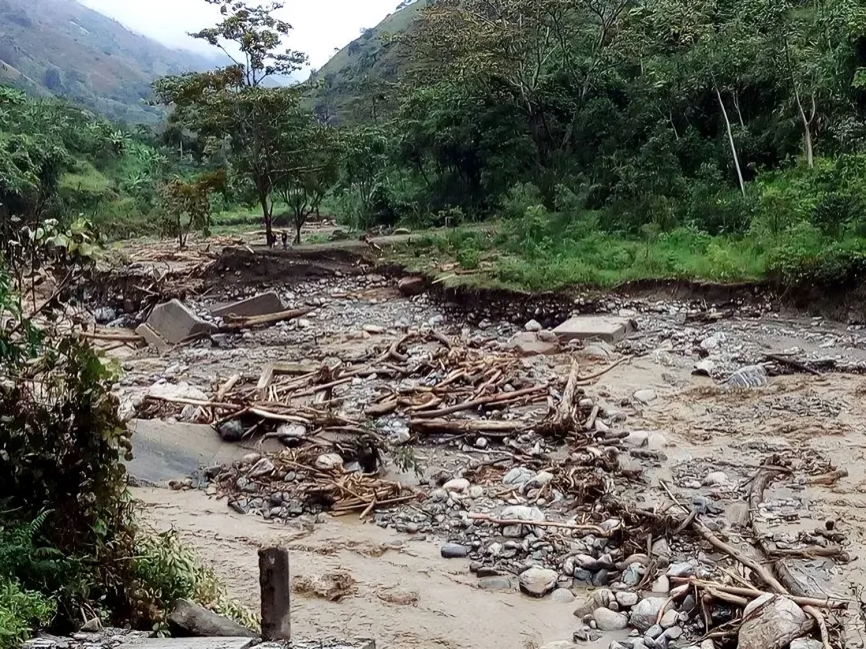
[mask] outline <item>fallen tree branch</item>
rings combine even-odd
[[[588,381],[593,380],[600,377],[609,372],[621,364],[629,361],[633,358],[630,356],[626,356],[614,362],[607,367],[600,371],[590,375],[582,377],[578,377],[577,380],[579,382],[584,382]]]
[[[295,319],[308,314],[314,311],[316,307],[306,307],[297,309],[283,311],[271,314],[256,316],[245,317],[227,316],[224,319],[227,325],[222,329],[230,331],[260,326],[269,326],[284,321]]]
[[[612,532],[595,525],[590,525],[544,521],[533,521],[506,519],[498,519],[488,514],[476,513],[469,513],[468,517],[473,520],[477,520],[484,521],[504,526],[517,525],[557,528],[592,532],[600,536],[609,537]]]
[[[517,400],[525,396],[537,394],[547,389],[545,385],[538,385],[533,387],[515,391],[514,392],[498,394],[466,402],[437,410],[416,413],[416,417],[423,418],[436,418],[486,405],[499,404]]]

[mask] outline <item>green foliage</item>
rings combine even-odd
[[[31,636],[31,629],[45,626],[49,623],[54,613],[54,605],[41,593],[24,589],[14,580],[5,574],[0,577],[0,649],[16,649]]]
[[[206,172],[187,182],[178,178],[163,183],[160,188],[163,218],[163,230],[168,235],[177,238],[180,248],[185,248],[188,233],[194,229],[202,229],[207,233],[211,223],[211,198],[213,193],[226,191],[226,173],[223,168],[214,172]]]
[[[146,619],[153,622],[158,628],[163,623],[166,613],[178,598],[190,599],[223,615],[227,616],[252,629],[258,628],[257,619],[250,611],[229,598],[225,586],[216,576],[212,569],[204,565],[192,550],[182,543],[175,530],[162,533],[140,533],[136,544],[135,557],[133,597],[138,610],[146,614]]]

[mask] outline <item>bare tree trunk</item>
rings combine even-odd
[[[745,185],[742,172],[740,165],[735,143],[732,132],[730,121],[719,89],[715,88],[718,101],[722,111],[726,126],[729,141],[742,195],[745,197]]]
[[[732,95],[734,104],[738,117],[739,122],[741,127],[745,130],[745,126],[740,107],[737,93],[735,91]]]
[[[816,110],[814,94],[812,98],[812,112],[811,117],[807,117],[802,105],[801,99],[795,83],[794,84],[795,96],[799,114],[804,128],[804,145],[807,162],[809,168],[814,168],[814,163],[813,142],[811,128],[811,124],[814,118]]]

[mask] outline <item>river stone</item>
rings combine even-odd
[[[242,440],[245,434],[245,430],[242,424],[239,420],[231,420],[220,424],[218,430],[218,434],[223,441],[230,442],[238,442]]]
[[[519,485],[524,484],[535,478],[536,473],[527,467],[519,466],[520,467],[515,467],[506,473],[502,480],[504,484],[513,485]]]
[[[446,559],[459,558],[464,558],[468,556],[470,550],[465,546],[454,543],[447,543],[441,547],[441,556]]]
[[[667,594],[670,590],[670,583],[668,577],[664,575],[660,575],[653,583],[651,589],[653,593]]]
[[[638,390],[633,395],[636,400],[644,404],[649,404],[657,399],[657,395],[655,390],[647,388]]]
[[[626,608],[630,608],[637,604],[639,600],[639,596],[635,593],[627,591],[620,591],[615,594],[616,600],[621,607]]]
[[[574,601],[575,597],[573,593],[569,589],[565,588],[558,588],[552,592],[551,599],[554,601],[561,603],[570,603]]]
[[[807,638],[799,638],[791,641],[789,649],[823,649],[823,643],[812,638]]]
[[[668,607],[670,604],[666,598],[654,597],[649,597],[642,600],[632,608],[630,616],[631,623],[634,627],[643,632],[655,625],[660,611],[667,603]]]
[[[621,580],[626,586],[633,587],[640,583],[643,577],[643,573],[644,569],[642,565],[638,563],[635,563],[628,566],[622,574]]]
[[[678,562],[670,565],[666,573],[665,574],[669,577],[686,577],[695,575],[696,569],[692,563],[688,562]]]
[[[598,608],[593,613],[593,617],[600,631],[614,631],[626,629],[628,625],[628,618],[624,614],[612,611],[607,608]]]
[[[754,388],[766,385],[768,382],[768,377],[765,368],[761,365],[754,365],[741,368],[732,374],[725,383],[730,387],[739,388],[743,389],[748,388]]]
[[[255,478],[267,475],[274,471],[275,467],[274,463],[268,458],[264,457],[259,460],[256,463],[249,472],[249,478]]]
[[[442,487],[445,491],[450,492],[459,492],[461,493],[466,491],[470,488],[470,484],[469,480],[462,478],[458,478],[447,481]]]
[[[542,597],[553,590],[559,577],[558,572],[549,569],[534,567],[522,572],[519,576],[519,583],[522,590],[526,593],[535,597]]]
[[[526,332],[536,332],[534,333],[540,332],[543,328],[540,323],[533,319],[527,322],[524,328]]]
[[[539,508],[522,505],[515,505],[504,508],[500,515],[501,519],[506,520],[512,520],[525,521],[528,523],[545,521],[545,515]]]
[[[676,610],[671,609],[664,613],[660,622],[660,626],[664,629],[667,629],[676,625],[679,620],[679,615]]]
[[[743,622],[740,627],[738,637],[738,649],[784,649],[792,641],[808,632],[812,628],[813,620],[794,602],[783,596],[771,594],[765,594],[749,603],[743,611]]]

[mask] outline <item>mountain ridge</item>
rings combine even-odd
[[[150,83],[159,76],[214,67],[221,61],[185,50],[172,49],[123,25],[117,21],[74,0],[0,0],[0,80],[37,94],[60,96],[106,115],[111,119],[133,123],[156,123],[161,117],[160,109],[147,104],[151,94]]]

